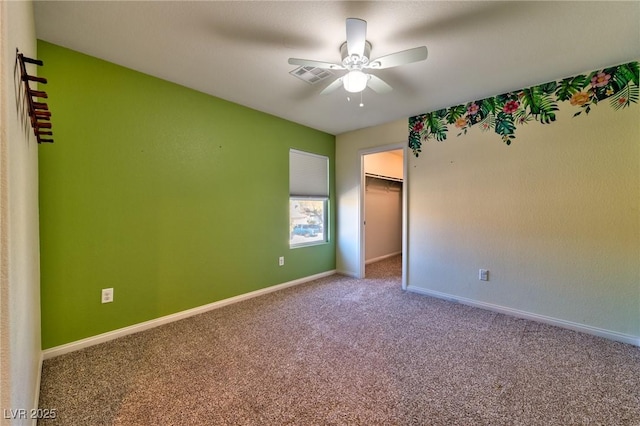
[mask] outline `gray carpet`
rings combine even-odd
[[[45,361],[42,378],[40,408],[57,408],[58,419],[38,422],[42,425],[493,425],[640,425],[640,348],[542,324],[402,291],[400,287],[400,256],[367,266],[367,280],[336,276],[318,280]]]

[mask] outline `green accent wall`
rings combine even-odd
[[[41,249],[42,345],[45,349],[267,287],[335,269],[334,136],[251,109],[43,41],[38,41],[38,58],[45,62],[40,72],[46,78],[55,144],[39,146],[39,186]],[[330,244],[289,249],[288,161],[290,147],[324,155],[330,158]],[[114,287],[114,303],[101,304],[101,289]],[[285,266],[278,267],[278,256],[285,256]]]

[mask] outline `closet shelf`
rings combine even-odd
[[[399,178],[381,175],[377,174],[369,173],[365,173],[366,178],[367,177],[371,177],[381,179],[394,181],[399,182],[403,182],[403,179]]]

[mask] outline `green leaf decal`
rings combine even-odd
[[[497,98],[488,98],[481,101],[480,105],[480,109],[483,118],[489,115],[494,115],[496,112],[497,105],[503,105],[505,102],[498,101]]]
[[[446,110],[439,110],[434,113],[430,113],[426,114],[425,122],[425,126],[429,129],[428,135],[432,135],[438,141],[444,141],[447,136],[447,128],[446,124],[442,119],[447,114],[443,115],[439,113]]]
[[[529,113],[538,118],[541,123],[547,124],[556,119],[554,111],[558,111],[558,107],[551,95],[546,93],[539,85],[528,89],[524,89],[523,92],[522,101],[524,106],[529,109]],[[549,89],[552,86],[548,86]]]
[[[610,99],[610,105],[614,110],[618,110],[622,108],[630,106],[630,103],[638,103],[640,95],[640,88],[637,86],[626,85],[624,89],[619,92],[615,93]]]
[[[530,113],[537,116],[540,112],[539,105],[539,93],[534,87],[532,88],[524,89],[522,92],[522,102],[525,107],[528,108]]]
[[[537,86],[538,90],[542,93],[547,95],[549,94],[553,94],[555,91],[558,85],[558,83],[554,82],[550,82],[539,86]]]
[[[509,114],[505,114],[504,112],[499,112],[496,118],[495,125],[495,132],[501,136],[512,135],[515,131],[515,125],[513,120],[513,116]]]
[[[635,63],[626,64],[618,66],[616,70],[613,74],[613,82],[621,89],[624,87],[629,85],[629,83],[633,83],[635,86],[639,86],[639,65],[636,61]]]
[[[482,131],[487,131],[491,129],[495,129],[496,119],[495,115],[493,114],[488,114],[485,118],[480,124],[480,127]]]
[[[451,124],[455,123],[457,119],[463,116],[466,112],[467,111],[464,105],[457,105],[459,106],[455,106],[448,109],[446,119],[447,117],[447,124]]]
[[[572,96],[576,93],[581,92],[586,85],[588,81],[585,75],[580,75],[575,77],[564,79],[559,82],[557,89],[555,93],[559,101],[566,101],[570,100]]]

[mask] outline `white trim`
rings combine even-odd
[[[36,384],[32,406],[35,410],[39,408],[39,401],[41,381],[42,374],[43,358],[43,354],[41,350],[39,358],[37,373]],[[32,426],[37,426],[37,417],[34,417],[32,421]]]
[[[396,252],[384,255],[374,258],[370,259],[365,261],[365,264],[368,264],[376,262],[392,257],[402,254],[402,251],[397,251],[399,252]]]
[[[45,360],[102,343],[121,337],[139,332],[213,310],[232,304],[301,284],[311,281],[330,276],[336,274],[335,270],[325,272],[321,273],[280,284],[232,297],[208,304],[151,320],[76,341],[44,350],[41,357]]]
[[[364,223],[365,211],[365,197],[364,190],[365,186],[364,157],[365,155],[401,149],[403,152],[403,180],[402,203],[402,252],[404,253],[402,261],[402,277],[401,286],[404,291],[407,287],[408,251],[408,193],[406,184],[408,180],[408,146],[406,142],[400,142],[392,144],[366,148],[358,150],[359,164],[360,168],[358,214],[359,225],[358,248],[359,275],[355,278],[365,278],[365,272],[366,258],[365,249],[365,227]]]
[[[604,338],[629,344],[636,346],[640,346],[640,336],[635,336],[604,329],[583,324],[538,314],[494,304],[488,303],[431,290],[421,288],[409,285],[406,291],[447,300],[455,303],[459,303],[521,318],[548,324]]]
[[[408,187],[409,182],[408,175],[409,166],[408,143],[403,143],[403,180],[402,203],[402,270],[401,288],[406,291],[408,283],[409,255],[409,213],[408,215],[409,207],[408,203],[409,185]]]

